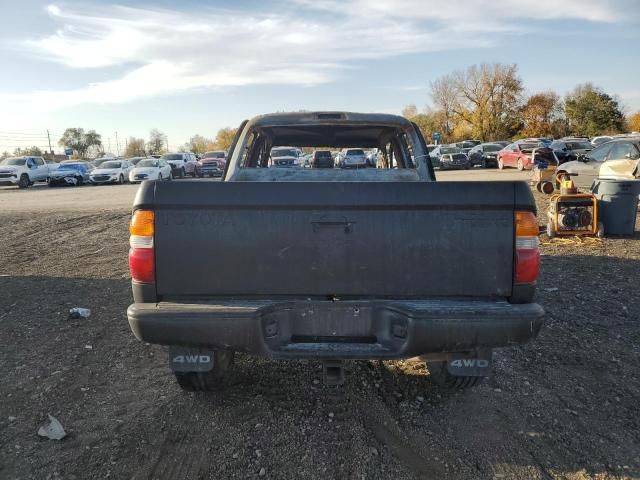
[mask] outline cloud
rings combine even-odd
[[[24,41],[24,45],[32,55],[62,64],[72,70],[127,71],[123,75],[76,89],[0,95],[3,105],[23,112],[31,106],[53,110],[74,105],[96,103],[116,103],[199,88],[234,87],[263,84],[296,85],[313,85],[331,82],[348,73],[358,61],[377,60],[404,54],[454,49],[492,47],[508,34],[520,34],[534,27],[530,20],[563,19],[569,18],[595,22],[619,22],[619,1],[607,0],[449,0],[282,0],[271,13],[235,10],[201,9],[195,12],[152,8],[135,8],[120,6],[69,6],[48,5],[47,10],[51,20],[58,28],[53,34]]]

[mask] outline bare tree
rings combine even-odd
[[[125,151],[125,157],[138,157],[146,155],[145,145],[145,141],[141,138],[129,137]]]
[[[167,136],[162,132],[155,128],[150,131],[150,136],[149,140],[147,144],[147,149],[149,154],[161,154],[167,152],[165,147],[167,142]]]

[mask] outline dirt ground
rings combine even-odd
[[[234,376],[222,392],[210,395],[184,393],[175,385],[164,348],[138,342],[129,331],[125,311],[131,299],[126,257],[128,244],[126,208],[96,211],[0,212],[0,366],[0,479],[224,479],[228,478],[331,479],[584,479],[640,478],[640,307],[637,299],[640,274],[640,237],[581,242],[549,241],[542,235],[543,268],[537,298],[547,311],[545,327],[535,343],[494,353],[494,375],[480,387],[461,393],[450,393],[433,386],[425,368],[417,360],[347,363],[347,383],[341,388],[322,386],[319,361],[279,362],[237,355]],[[69,436],[60,442],[39,438],[36,432],[50,413],[64,425]],[[93,310],[89,319],[68,319],[68,309],[79,305]]]

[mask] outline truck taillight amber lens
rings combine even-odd
[[[130,270],[133,281],[144,283],[153,283],[155,279],[154,226],[155,216],[153,211],[145,210],[136,210],[133,215],[130,226],[130,241],[129,262]]]
[[[540,258],[538,237],[539,229],[535,215],[531,212],[525,211],[517,211],[515,214],[515,257],[514,280],[514,284],[531,284],[535,282],[538,276],[540,268]]]

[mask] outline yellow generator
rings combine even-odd
[[[591,193],[580,193],[571,178],[572,174],[563,174],[560,179],[560,193],[551,197],[548,211],[547,234],[549,238],[561,235],[565,236],[572,235],[595,235],[600,238],[604,236],[604,226],[599,220],[597,198]]]

